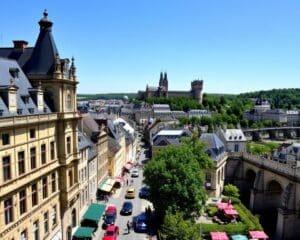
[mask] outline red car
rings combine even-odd
[[[116,216],[117,212],[116,206],[112,204],[110,205],[108,205],[105,212],[106,215],[112,214]]]
[[[108,226],[106,230],[106,232],[103,237],[102,240],[117,240],[117,238],[119,234],[119,227],[114,225],[110,225],[112,226]]]

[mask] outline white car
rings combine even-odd
[[[139,173],[137,169],[133,169],[132,171],[131,169],[131,177],[139,177]]]

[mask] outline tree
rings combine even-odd
[[[183,217],[183,214],[178,212],[174,214],[167,212],[162,227],[162,234],[166,237],[163,239],[170,240],[191,240],[189,239],[197,240],[201,240],[197,225],[193,222],[189,220],[185,220]]]
[[[224,195],[230,197],[239,198],[240,194],[239,195],[239,190],[236,186],[231,184],[228,184],[224,186],[224,192],[223,190]]]
[[[198,147],[194,148],[185,144],[178,145],[170,145],[158,152],[153,159],[146,164],[144,172],[144,181],[150,188],[150,200],[153,204],[159,219],[162,220],[167,210],[169,210],[172,214],[178,211],[182,212],[184,217],[189,217],[193,215],[198,216],[205,200],[205,192],[203,186],[204,180],[199,161],[205,158],[206,154],[202,152],[200,152]],[[197,153],[202,156],[196,156],[195,153]]]

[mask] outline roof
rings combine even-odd
[[[86,136],[80,131],[78,131],[78,149],[81,150],[85,148],[93,146],[92,145],[92,144]]]
[[[156,136],[180,136],[186,131],[181,129],[179,130],[162,130],[157,133]]]
[[[89,220],[93,221],[98,222],[102,216],[105,210],[106,206],[107,205],[101,204],[91,203],[91,204],[85,213],[83,217],[84,220]]]
[[[84,239],[88,238],[92,238],[93,232],[94,232],[94,228],[86,227],[81,227],[77,228],[77,229],[73,236],[77,238],[81,238]]]
[[[6,89],[12,87],[16,89],[16,97],[17,109],[22,110],[18,112],[10,112],[8,105],[8,99],[4,98],[4,96],[0,94],[0,110],[2,110],[2,117],[10,116],[23,115],[40,114],[51,113],[51,111],[45,102],[43,102],[44,108],[41,110],[38,109],[36,99],[32,98],[31,90],[34,90],[30,82],[16,61],[11,59],[0,58],[0,84],[2,89]],[[16,76],[12,72],[17,72]],[[25,101],[24,96],[27,100]]]
[[[133,135],[135,131],[134,128],[129,125],[125,120],[121,118],[118,118],[113,121],[114,125],[118,124],[121,125],[124,130],[128,133],[132,135]]]
[[[224,131],[223,129],[222,132],[223,135],[227,142],[228,141],[246,141],[246,138],[242,130],[240,129],[227,129]]]
[[[219,138],[216,134],[212,133],[203,133],[200,138],[200,139],[206,143],[207,143],[206,152],[212,159],[217,160],[221,154],[222,155],[225,151],[225,147],[224,144]]]

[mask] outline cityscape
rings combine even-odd
[[[170,69],[163,56],[160,69],[144,63],[145,71],[152,71],[131,81],[129,71],[124,71],[124,79],[111,80],[120,76],[117,69],[109,76],[93,66],[97,58],[83,59],[82,50],[76,43],[99,35],[85,35],[78,24],[78,39],[64,43],[62,36],[76,29],[74,12],[64,10],[67,19],[68,13],[74,24],[73,29],[64,28],[66,24],[57,21],[54,7],[50,10],[42,9],[33,15],[25,14],[17,26],[8,20],[4,24],[16,38],[10,39],[11,45],[4,41],[5,29],[0,31],[0,239],[15,240],[166,240],[191,240],[300,239],[300,86],[291,75],[289,80],[279,80],[270,75],[267,81],[245,79],[228,81],[229,87],[208,70],[197,68],[192,63],[195,59],[190,55],[191,68],[184,65],[176,67],[178,63],[170,57]],[[94,22],[83,21],[86,29],[97,27],[97,15]],[[37,32],[33,45],[26,40],[32,31]],[[209,7],[192,1],[186,8]],[[34,23],[30,31],[22,29],[23,22]],[[169,6],[176,12],[183,2],[178,1],[178,6]],[[99,45],[93,47],[97,53],[102,42],[99,38]],[[149,9],[144,13],[146,18],[153,9]],[[85,75],[86,69],[96,75]],[[185,71],[190,71],[183,79],[182,75]],[[74,56],[65,56],[71,50]],[[101,12],[109,6],[103,4]],[[292,7],[286,4],[283,11]],[[107,63],[114,64],[108,57]],[[282,66],[283,72],[289,67]],[[274,72],[278,67],[274,62]],[[199,74],[200,69],[207,74]],[[160,4],[154,1],[153,7]],[[198,22],[198,15],[193,21]]]

